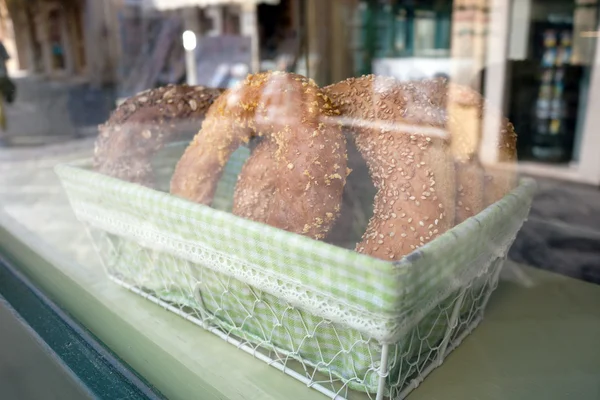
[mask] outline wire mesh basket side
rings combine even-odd
[[[87,225],[108,273],[118,283],[214,333],[270,364],[331,396],[354,397],[355,390],[377,400],[384,392],[393,398],[402,397],[419,384],[480,321],[489,295],[495,287],[502,259],[527,213],[531,190],[525,186],[471,220],[398,263],[387,263],[361,258],[351,251],[332,247],[265,226],[259,226],[226,213],[187,203],[160,192],[96,176],[93,172],[64,168],[60,171],[72,205],[79,219]],[[217,190],[218,209],[229,210],[236,172],[241,164],[231,164]],[[332,316],[327,314],[332,305],[348,306]],[[389,325],[377,325],[382,316]],[[87,184],[94,178],[96,186]]]
[[[383,342],[391,343],[398,339],[398,333],[409,328],[426,316],[439,302],[480,274],[489,259],[509,246],[527,211],[531,188],[525,183],[498,205],[493,206],[397,263],[386,262],[235,216],[228,212],[195,204],[164,193],[102,176],[86,169],[64,166],[57,169],[77,217],[93,226],[127,239],[233,276],[313,313],[336,322],[346,324]],[[220,197],[230,199],[231,185],[224,184]],[[223,178],[235,177],[233,172]]]
[[[244,343],[273,360],[335,393],[347,393],[347,389],[358,390],[374,397],[380,388],[382,344],[350,328],[313,315],[269,294],[240,281],[213,270],[98,230],[89,228],[104,260],[107,271],[111,276],[175,307],[179,314],[200,321],[202,325],[218,327],[222,333]],[[480,320],[485,301],[494,288],[500,264],[495,262],[487,272],[441,302],[412,329],[404,334],[399,342],[390,344],[386,368],[386,393],[394,398],[410,387],[415,387],[431,369],[441,364],[447,349],[452,349],[458,338]]]
[[[479,276],[438,304],[431,314],[407,334],[402,346],[394,346],[390,358],[390,368],[391,372],[388,381],[388,395],[393,399],[400,399],[405,397],[421,383],[429,373],[442,364],[446,356],[460,344],[477,326],[482,321],[484,311],[490,296],[497,286],[499,273],[505,260],[504,256],[500,257],[491,262],[486,273]]]
[[[104,268],[108,275],[128,284],[154,295],[166,301],[193,309],[199,309],[200,305],[195,298],[193,288],[197,279],[194,271],[188,262],[166,254],[159,250],[143,246],[134,241],[125,239],[85,223],[88,233],[102,261]]]
[[[88,226],[109,275],[142,291],[170,303],[184,313],[209,325],[218,327],[225,333],[270,353],[275,354],[284,365],[295,362],[299,371],[313,381],[328,382],[336,392],[347,386],[359,391],[376,392],[379,380],[379,363],[381,356],[381,345],[375,340],[357,331],[309,313],[241,281],[224,274],[166,253],[142,246],[136,243]]]

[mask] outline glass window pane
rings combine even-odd
[[[597,394],[599,316],[596,309],[600,280],[600,119],[594,111],[600,107],[599,5],[597,0],[68,0],[0,0],[0,256],[15,264],[35,284],[168,398],[218,397],[289,398],[300,392],[308,398],[435,398],[492,398],[499,390],[523,398],[551,398],[560,393],[576,393],[587,399]]]

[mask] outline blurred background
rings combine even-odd
[[[92,154],[97,127],[123,99],[145,89],[174,82],[228,87],[250,72],[279,69],[311,76],[320,86],[369,72],[405,80],[443,75],[484,93],[489,102],[502,109],[517,128],[520,172],[537,177],[541,186],[530,217],[510,253],[512,260],[600,284],[600,115],[593,111],[600,109],[600,55],[598,51],[598,0],[261,0],[0,0],[0,38],[6,50],[6,73],[16,87],[16,98],[3,100],[2,113],[5,124],[0,133],[0,202],[4,210],[35,232],[66,232],[68,217],[44,225],[38,217],[68,206],[48,165]],[[69,242],[79,254],[85,245]],[[45,210],[35,215],[35,206]]]

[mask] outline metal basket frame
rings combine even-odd
[[[106,198],[96,198],[95,189],[86,194],[79,191],[92,180],[97,180],[117,194],[142,193],[141,200],[160,192],[100,176],[79,166],[56,167],[77,217],[84,225],[110,279],[129,290],[201,327],[332,399],[370,398],[379,400],[385,397],[403,399],[464,340],[482,320],[484,311],[491,294],[497,286],[499,274],[509,248],[528,213],[534,190],[532,181],[525,181],[511,194],[479,215],[445,234],[446,239],[462,244],[469,237],[482,237],[485,257],[468,259],[476,265],[464,269],[470,273],[459,276],[450,275],[454,282],[445,286],[446,291],[433,302],[419,303],[421,308],[405,315],[410,323],[383,336],[369,333],[368,329],[356,333],[356,348],[344,335],[355,329],[325,316],[314,314],[299,304],[255,287],[237,277],[213,270],[213,266],[186,259],[173,251],[142,238],[124,234],[108,222],[100,223]],[[417,263],[438,263],[444,258],[435,258],[443,240],[436,239],[425,248],[397,263],[388,263],[391,268],[408,268]],[[361,355],[367,357],[368,370],[352,377],[339,371],[339,365],[352,367]],[[340,349],[323,351],[322,336],[331,333],[338,338]],[[290,334],[289,345],[275,335],[275,330],[299,328],[300,332]],[[505,220],[509,221],[500,234],[484,223]],[[257,304],[265,304],[270,313],[267,318],[256,309]],[[290,323],[283,322],[293,313],[297,318]],[[279,234],[274,228],[263,226],[266,231]],[[424,261],[422,254],[429,254],[434,257]],[[255,320],[253,331],[247,327]],[[202,211],[210,217],[211,211]],[[283,237],[292,237],[286,231]],[[446,255],[450,246],[446,243]]]

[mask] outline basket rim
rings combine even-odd
[[[353,297],[351,292],[345,293],[349,297],[341,297],[332,284],[323,290],[310,276],[285,275],[286,269],[276,270],[239,259],[235,254],[230,256],[255,272],[310,291],[319,298],[313,302],[325,300],[330,308],[324,317],[334,322],[342,322],[364,332],[381,341],[395,340],[405,329],[419,322],[425,314],[443,299],[430,293],[447,294],[487,271],[478,267],[480,259],[464,259],[465,263],[474,264],[465,266],[455,262],[454,269],[445,269],[445,259],[439,256],[449,254],[463,239],[475,235],[486,238],[502,250],[484,249],[485,262],[502,256],[511,244],[527,215],[536,187],[535,180],[525,177],[513,191],[475,216],[454,227],[439,237],[397,261],[387,261],[283,230],[244,218],[159,191],[106,176],[85,168],[89,161],[56,165],[55,170],[64,185],[75,187],[87,185],[96,178],[119,194],[146,194],[154,199],[163,199],[168,205],[177,204],[211,220],[217,215],[225,221],[243,221],[244,229],[253,229],[265,237],[271,235],[287,240],[292,248],[315,250],[350,264],[357,263],[364,272],[367,286],[362,289],[372,297],[366,304],[363,297]],[[505,232],[498,237],[487,232],[485,223],[489,218],[504,224],[499,231]],[[283,299],[317,314],[312,308],[296,297]],[[394,292],[390,295],[376,291],[382,285]],[[365,320],[372,325],[369,329],[362,327]],[[339,265],[324,265],[331,270]],[[351,315],[342,315],[344,310],[351,311]],[[86,220],[85,216],[78,215],[79,220]],[[71,194],[67,193],[72,204]],[[211,269],[220,270],[212,265]],[[203,224],[207,221],[195,221]],[[217,254],[223,250],[214,250]]]
[[[538,188],[535,179],[528,177],[521,177],[517,185],[512,191],[496,202],[488,206],[477,214],[456,225],[425,245],[409,253],[399,260],[391,261],[384,260],[346,248],[291,232],[286,231],[263,223],[247,219],[226,211],[215,209],[210,206],[193,202],[187,199],[158,190],[127,182],[90,170],[92,163],[90,158],[59,164],[54,167],[55,171],[62,179],[70,172],[80,172],[84,171],[92,176],[101,177],[107,181],[121,184],[136,185],[138,190],[149,191],[158,196],[166,197],[179,202],[190,205],[203,213],[225,215],[232,219],[244,220],[249,225],[271,232],[277,232],[288,237],[297,239],[296,241],[308,243],[340,252],[352,253],[356,257],[376,266],[382,267],[388,270],[391,265],[395,270],[410,267],[423,251],[433,246],[445,238],[463,231],[471,230],[474,220],[479,225],[480,219],[497,209],[504,210],[508,198],[516,198],[520,200],[530,200]]]

